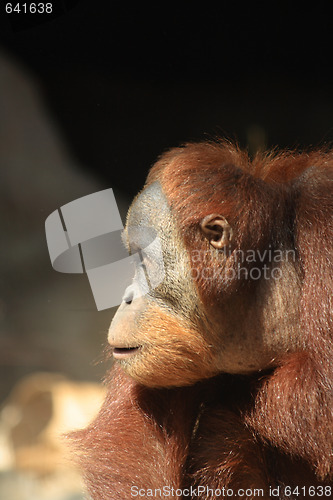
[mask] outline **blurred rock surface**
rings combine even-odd
[[[105,186],[83,166],[79,165],[71,155],[49,113],[39,85],[28,72],[0,51],[0,376],[0,400],[5,396],[16,381],[26,374],[41,370],[61,372],[77,379],[101,379],[106,367],[100,368],[93,363],[99,359],[113,311],[97,312],[86,275],[60,274],[52,269],[47,250],[44,227],[46,217],[53,211],[64,204],[82,196],[110,187],[114,188],[118,205],[123,216],[128,205],[122,193],[117,192],[116,186]]]
[[[70,448],[67,444],[65,435],[70,431],[86,426],[96,414],[101,405],[104,395],[104,389],[100,384],[71,382],[62,375],[47,373],[35,373],[18,382],[9,395],[0,413],[0,498],[11,500],[74,500],[82,497],[83,488],[80,473],[76,468]]]
[[[102,346],[106,341],[107,330],[114,310],[97,312],[86,275],[57,274],[51,267],[45,237],[44,224],[47,216],[62,205],[82,196],[110,187],[114,189],[120,210],[123,216],[128,206],[127,198],[117,191],[116,186],[105,186],[92,173],[93,169],[78,164],[72,156],[49,112],[39,85],[25,68],[0,51],[0,402],[1,406],[0,439],[0,499],[7,500],[76,500],[83,498],[81,480],[71,461],[64,462],[66,453],[59,437],[63,432],[84,425],[96,410],[103,392],[100,384],[90,384],[100,380],[107,367],[96,362],[101,358]]]

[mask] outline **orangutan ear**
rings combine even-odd
[[[223,216],[216,214],[210,214],[203,218],[200,224],[200,227],[203,234],[208,240],[211,246],[217,249],[222,249],[230,245],[232,241],[233,237],[233,232],[232,228],[228,222]]]

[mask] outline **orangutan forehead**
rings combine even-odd
[[[171,218],[171,209],[159,181],[155,181],[141,192],[134,200],[128,212],[127,221],[125,230],[126,236],[131,242],[136,242],[138,246],[142,248],[149,241],[150,243],[165,226]]]
[[[169,204],[163,191],[160,182],[156,181],[143,190],[135,199],[130,207],[127,219],[127,226],[150,227],[158,227],[161,223],[165,222],[165,218],[170,217],[171,213]]]

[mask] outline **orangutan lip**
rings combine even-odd
[[[116,359],[124,359],[128,358],[138,351],[139,350],[141,346],[136,346],[138,347],[115,347],[113,350],[113,357]]]

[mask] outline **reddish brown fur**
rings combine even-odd
[[[181,395],[171,395],[170,403],[177,406],[179,416],[170,415],[165,410],[168,405],[168,392],[165,393],[166,399],[160,402],[161,408],[155,400],[154,395],[138,385],[116,368],[112,373],[109,383],[109,392],[97,419],[89,428],[74,434],[80,456],[81,467],[83,468],[90,493],[94,499],[130,499],[131,486],[158,488],[165,484],[178,487],[180,483],[181,466],[186,461],[186,442],[191,431],[192,421],[183,426],[182,412],[183,412]],[[176,422],[170,425],[170,431],[167,425],[168,419]],[[140,403],[142,398],[145,402],[144,407]],[[180,425],[181,431],[176,430]]]
[[[150,305],[141,318],[137,330],[139,339],[147,337],[147,333],[143,329],[149,323],[149,341],[152,345],[157,346],[160,355],[151,360],[143,367],[141,362],[137,371],[136,364],[132,363],[127,373],[134,377],[139,382],[148,387],[161,387],[176,386],[180,379],[184,385],[190,385],[200,380],[217,374],[212,369],[211,351],[207,342],[200,334],[200,332],[190,328],[186,325],[182,324],[178,318],[166,313],[154,305]],[[182,342],[178,342],[181,338]]]
[[[285,353],[268,372],[249,376],[220,375],[189,387],[169,389],[147,389],[134,382],[116,368],[112,370],[109,383],[109,394],[97,419],[86,429],[76,435],[90,491],[94,499],[131,499],[131,485],[147,488],[160,488],[164,485],[182,488],[192,485],[206,485],[210,487],[265,488],[265,498],[269,498],[268,488],[280,485],[303,486],[333,483],[333,414],[332,283],[333,227],[332,210],[333,152],[288,153],[257,155],[251,163],[247,154],[227,142],[194,144],[172,150],[161,157],[150,173],[147,184],[160,179],[189,250],[202,247],[203,241],[195,231],[202,217],[210,213],[222,213],[235,228],[237,245],[257,248],[268,244],[293,245],[298,255],[298,271],[302,281],[302,349],[295,353]],[[218,303],[220,289],[212,284],[210,290],[198,281],[198,289],[205,304]],[[160,329],[170,329],[161,316]],[[204,494],[197,498],[215,498]],[[314,498],[308,494],[300,498]]]

